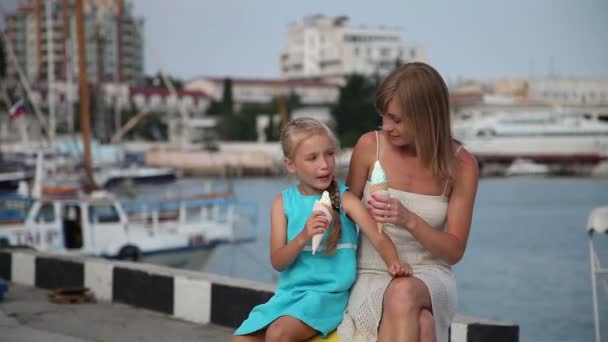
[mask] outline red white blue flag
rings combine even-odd
[[[10,112],[10,119],[15,119],[25,113],[26,109],[25,104],[23,101],[24,100],[20,100],[14,104],[10,109],[9,114]]]

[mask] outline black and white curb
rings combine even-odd
[[[167,314],[183,320],[204,324],[210,323],[235,328],[244,320],[253,307],[268,300],[272,296],[273,286],[206,273],[180,270],[146,264],[125,262],[95,258],[58,256],[24,250],[0,249],[0,277],[14,283],[47,289],[74,287],[87,287],[98,300],[124,303],[130,305]],[[519,326],[511,323],[484,321],[476,318],[458,316],[450,329],[450,342],[480,342],[484,341],[505,342],[517,342],[519,338]]]

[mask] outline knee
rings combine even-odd
[[[282,341],[286,339],[289,335],[289,332],[286,326],[279,321],[275,321],[275,322],[271,324],[268,328],[266,332],[266,340],[271,341]]]
[[[409,278],[399,278],[392,280],[386,291],[384,298],[384,305],[387,310],[402,312],[411,311],[418,311],[420,308],[417,301],[415,287],[416,285],[412,279],[408,277]]]

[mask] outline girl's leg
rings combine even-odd
[[[318,333],[317,331],[298,319],[290,316],[281,316],[269,326],[266,332],[266,341],[278,342],[297,341],[304,341],[314,336]]]
[[[402,277],[392,280],[384,294],[382,319],[380,323],[379,332],[379,341],[403,341],[418,342],[420,335],[419,327],[420,315],[422,309],[431,310],[431,301],[429,292],[425,284],[420,279],[413,277]]]
[[[265,339],[266,330],[260,330],[262,331],[255,332],[251,334],[245,335],[233,336],[231,340],[233,342],[263,342]]]
[[[434,320],[433,314],[427,309],[423,309],[420,311],[419,322],[419,342],[436,342],[436,336]]]

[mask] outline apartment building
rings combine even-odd
[[[74,0],[21,0],[16,10],[7,14],[5,18],[5,32],[21,68],[30,80],[45,80],[47,76],[47,69],[52,62],[55,80],[64,80],[71,75],[78,75],[78,60],[76,51],[76,20]],[[103,81],[134,83],[143,77],[144,58],[143,43],[143,18],[133,17],[133,3],[128,0],[84,0],[84,17],[86,49],[87,71],[89,81],[95,83]],[[9,77],[16,76],[17,70],[13,64],[9,63],[7,72]]]
[[[402,34],[399,28],[381,26],[377,27],[359,26],[351,25],[348,17],[329,17],[321,15],[314,15],[289,25],[287,36],[287,45],[280,57],[280,65],[282,77],[289,78],[320,77],[328,78],[341,77],[349,74],[356,73],[367,75],[377,74],[382,75],[393,69],[397,63],[416,61],[427,62],[427,53],[423,47],[405,44],[402,39]]]

